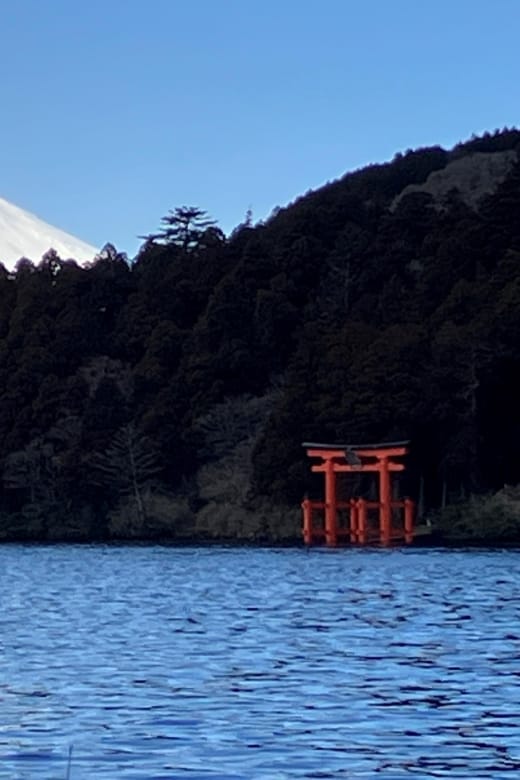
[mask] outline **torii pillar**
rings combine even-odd
[[[332,460],[325,461],[325,538],[327,546],[336,546],[337,542],[337,506],[336,483],[336,476]]]

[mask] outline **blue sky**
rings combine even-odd
[[[140,245],[137,235],[155,231],[163,214],[179,205],[197,205],[210,213],[227,233],[242,220],[250,207],[255,221],[266,218],[274,207],[285,205],[300,195],[365,164],[390,160],[396,152],[436,143],[448,147],[476,132],[520,124],[519,0],[174,0],[3,0],[0,6],[0,196],[97,246],[109,241],[132,256]]]

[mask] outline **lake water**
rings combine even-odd
[[[275,780],[283,778],[514,778],[520,776],[520,553],[512,551],[373,550],[329,550],[6,545],[0,548],[0,778],[17,779],[76,780]]]

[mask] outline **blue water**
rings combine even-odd
[[[503,551],[377,550],[261,550],[257,549],[8,545],[0,548],[0,778],[123,780],[277,780],[281,778],[516,778],[520,776],[520,553]]]

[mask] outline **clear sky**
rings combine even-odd
[[[155,231],[162,216],[178,205],[195,205],[208,211],[226,233],[242,221],[249,207],[255,222],[267,217],[273,208],[365,164],[390,160],[398,150],[436,144],[448,147],[476,133],[520,124],[520,0],[196,0],[1,0],[0,5],[0,196],[99,247],[109,240],[132,257],[140,244],[137,235]]]

